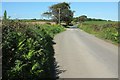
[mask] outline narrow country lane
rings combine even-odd
[[[118,76],[118,47],[114,45],[104,41],[98,38],[79,29],[75,28],[70,28],[66,30],[66,31],[59,34],[55,36],[54,40],[56,44],[54,45],[55,53],[55,57],[57,62],[60,67],[59,68],[60,70],[64,70],[65,71],[60,74],[59,75],[60,78],[117,78]]]

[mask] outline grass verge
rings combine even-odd
[[[83,22],[81,26],[81,24],[78,25],[79,28],[85,31],[98,37],[111,42],[114,44],[118,45],[120,42],[119,40],[120,36],[118,33],[118,32],[120,28],[118,26],[118,22],[108,21],[85,21],[87,22]]]

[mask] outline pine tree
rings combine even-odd
[[[5,9],[3,19],[6,20],[7,20],[7,11]]]

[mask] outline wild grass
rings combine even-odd
[[[78,26],[79,28],[84,30],[85,31],[98,37],[106,40],[112,41],[112,43],[117,44],[119,44],[120,40],[119,42],[120,35],[118,33],[119,29],[118,24],[118,22],[112,21],[88,21],[84,22]]]

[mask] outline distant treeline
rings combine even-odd
[[[83,21],[112,21],[110,20],[99,19],[93,18],[89,18],[85,17],[87,18]],[[80,22],[80,17],[74,17],[73,20],[75,22]]]
[[[52,20],[40,19],[10,19],[12,20],[16,20],[25,22],[29,22],[40,21],[47,21],[45,22],[50,21]]]
[[[91,18],[87,18],[87,21],[106,21],[108,20],[99,19]],[[109,21],[110,21],[110,20],[109,19]]]

